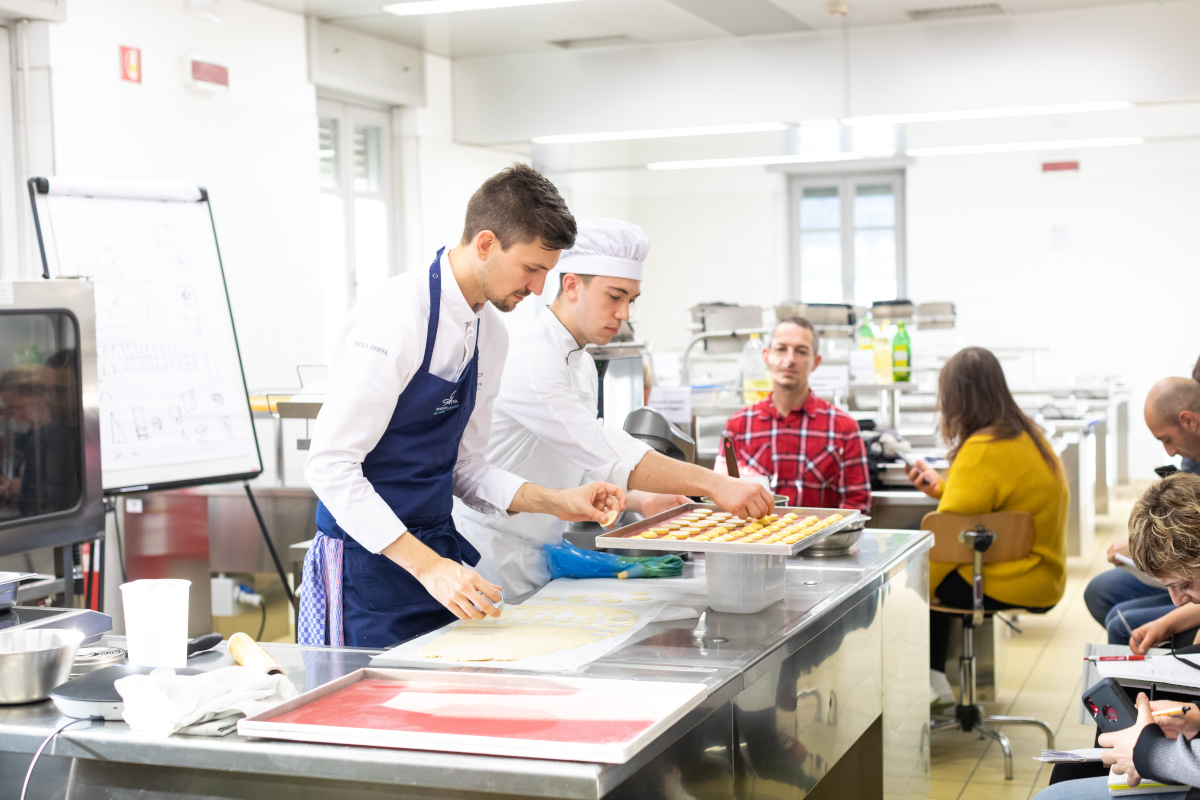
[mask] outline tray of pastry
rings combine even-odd
[[[711,553],[795,555],[823,539],[862,521],[862,513],[856,509],[830,509],[777,506],[769,516],[756,520],[739,518],[711,504],[689,503],[600,535],[595,540],[596,548],[643,549],[661,551],[705,552]]]

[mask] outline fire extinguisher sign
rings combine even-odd
[[[121,68],[121,79],[124,81],[141,84],[142,80],[141,54],[139,48],[120,46]]]

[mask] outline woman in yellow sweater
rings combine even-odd
[[[950,447],[948,457],[952,464],[944,482],[936,471],[919,461],[908,473],[915,488],[939,500],[938,511],[966,515],[1006,511],[1026,511],[1034,517],[1035,533],[1031,554],[1018,561],[987,565],[984,569],[985,607],[993,611],[1017,607],[1045,613],[1060,600],[1065,588],[1066,544],[1065,534],[1069,495],[1062,464],[1049,446],[1037,425],[1018,408],[1009,390],[1000,363],[990,351],[972,346],[954,355],[940,372],[938,393],[942,438]],[[946,606],[968,608],[972,605],[971,566],[931,562],[931,593]],[[943,700],[950,691],[944,672],[949,635],[949,615],[931,612],[931,684]]]

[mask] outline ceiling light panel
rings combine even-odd
[[[1112,137],[1106,138],[1020,142],[948,146],[939,146],[907,149],[906,154],[910,156],[920,156],[965,155],[1022,152],[1053,150],[1068,150],[1105,147],[1139,145],[1145,142],[1144,137]]]
[[[400,16],[416,16],[447,13],[540,5],[568,2],[573,2],[577,0],[410,0],[412,1],[391,4],[383,7],[383,11]]]
[[[652,170],[676,170],[752,166],[762,166],[836,162],[861,160],[864,156],[853,153],[840,153],[823,156],[763,156],[656,162],[646,163],[646,168]]]
[[[842,122],[851,125],[889,123],[898,124],[985,119],[1040,116],[1122,110],[1130,108],[1134,105],[1128,101],[1103,101],[1097,102],[999,108],[936,112],[924,112],[888,115],[876,115],[845,118]]]
[[[533,137],[532,142],[536,144],[564,144],[598,142],[624,141],[731,134],[774,132],[786,130],[789,126],[784,123],[774,122],[679,128],[653,129],[629,131],[552,135]]]

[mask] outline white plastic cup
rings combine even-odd
[[[130,666],[183,668],[187,666],[188,610],[190,581],[178,579],[143,579],[121,584],[128,656]]]

